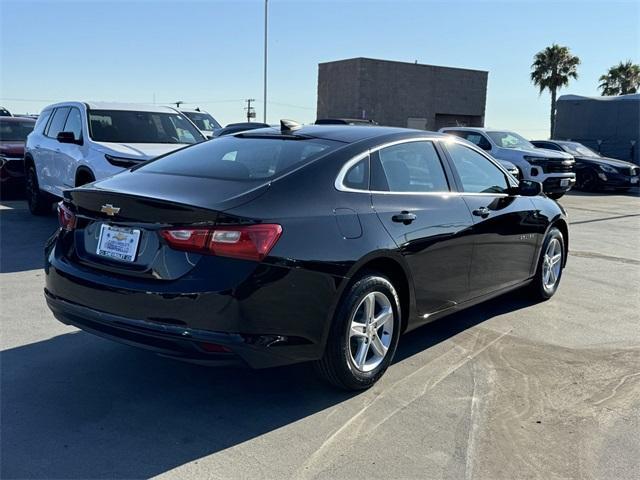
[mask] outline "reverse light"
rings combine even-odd
[[[258,224],[242,226],[223,226],[206,229],[172,229],[162,230],[160,234],[170,246],[174,249],[212,255],[257,261],[263,260],[269,253],[279,238],[282,232],[282,227],[277,224]]]
[[[209,234],[209,229],[177,229],[175,230],[164,230],[160,231],[161,236],[164,238],[171,247],[178,250],[193,251],[204,250],[206,247]]]
[[[60,226],[63,230],[70,231],[74,230],[76,226],[76,217],[74,212],[62,201],[58,203],[57,208],[59,223]]]

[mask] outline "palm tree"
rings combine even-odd
[[[570,78],[578,79],[577,67],[580,63],[580,59],[576,56],[572,55],[568,47],[554,44],[535,54],[530,77],[533,84],[539,87],[540,95],[546,88],[551,93],[550,138],[553,138],[555,123],[555,114],[556,108],[557,90],[568,85]]]
[[[597,88],[602,89],[602,96],[609,96],[622,95],[636,93],[640,88],[640,65],[634,64],[630,60],[611,67],[606,74],[599,78],[600,84]]]

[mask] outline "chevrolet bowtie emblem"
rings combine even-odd
[[[114,216],[116,214],[120,211],[120,207],[114,207],[113,205],[109,204],[104,204],[106,205],[102,205],[100,212],[105,213],[110,216]]]

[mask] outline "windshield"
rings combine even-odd
[[[585,146],[579,143],[565,143],[561,145],[566,151],[576,156],[591,157],[597,158],[601,156],[596,152]]]
[[[144,165],[138,170],[148,172],[224,179],[229,180],[261,180],[273,178],[313,160],[344,144],[337,142],[319,139],[293,139],[274,136],[265,138],[225,136],[174,152]]]
[[[34,129],[35,122],[31,121],[18,122],[14,121],[0,121],[0,141],[14,141],[25,142],[27,135]]]
[[[208,113],[194,112],[183,112],[200,130],[205,131],[211,131],[216,130],[222,128],[220,124]]]
[[[503,148],[535,148],[528,140],[514,132],[504,131],[492,131],[487,133],[494,143]]]
[[[177,113],[165,113],[117,110],[89,110],[90,137],[95,141],[125,143],[147,143],[192,144],[205,140],[201,133],[182,115]]]

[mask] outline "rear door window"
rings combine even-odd
[[[440,192],[449,191],[449,186],[439,156],[432,141],[416,141],[403,143],[384,148],[375,153],[376,163],[381,169],[383,175],[375,174],[371,177],[375,180],[376,185],[372,186],[372,190],[398,192]]]
[[[174,152],[140,167],[140,171],[233,180],[264,180],[273,178],[312,161],[344,144],[340,142],[320,139],[291,139],[279,136],[267,137],[252,137],[246,138],[231,136],[225,136]]]

